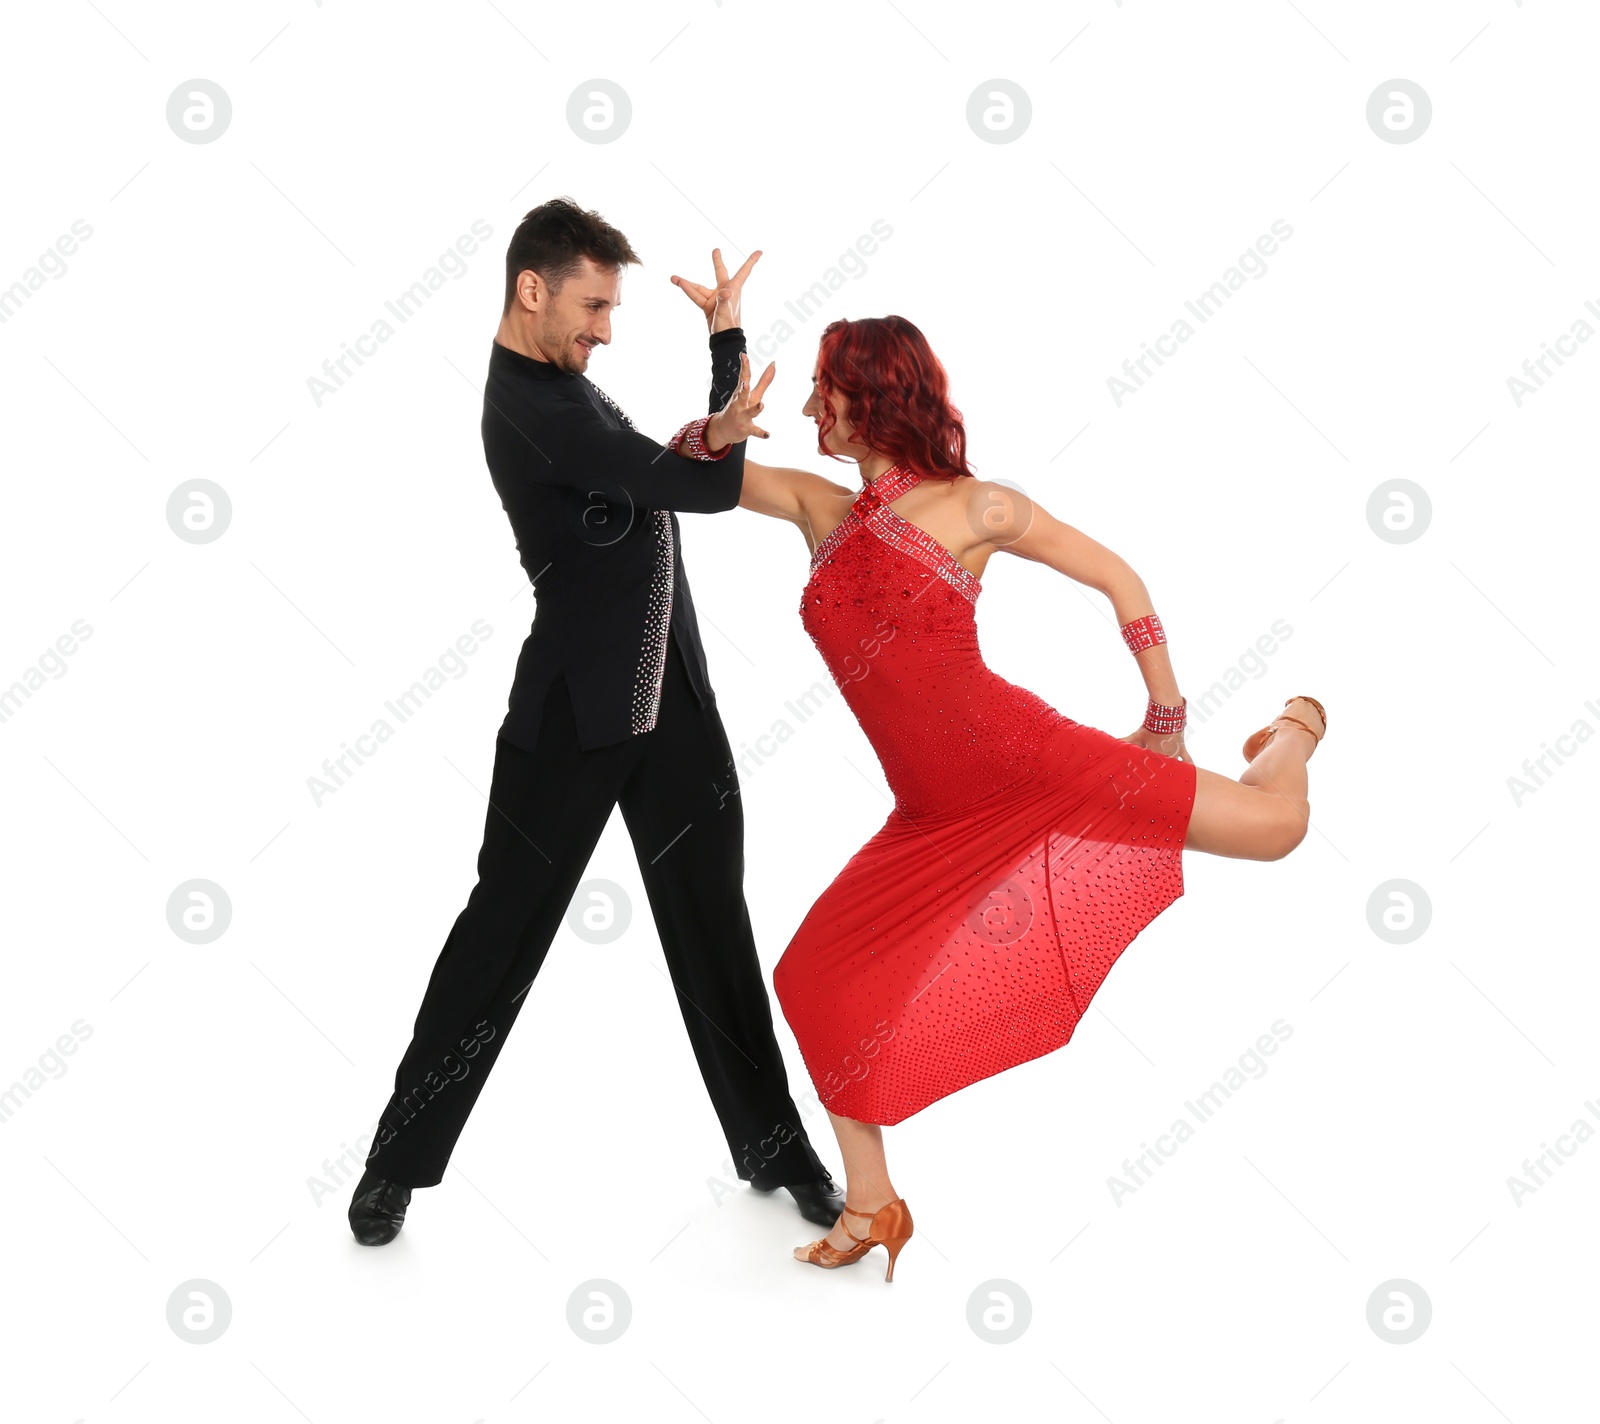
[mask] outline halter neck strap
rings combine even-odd
[[[896,465],[891,467],[875,480],[864,484],[852,506],[861,515],[883,505],[887,505],[919,483],[923,477],[915,471]]]

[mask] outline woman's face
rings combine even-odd
[[[820,357],[814,366],[811,392],[803,408],[803,414],[815,421],[819,431],[819,451],[861,461],[871,452],[867,448],[854,442],[854,428],[848,417],[848,398],[842,393],[834,390],[825,399],[819,387]],[[824,441],[820,436],[821,424],[826,406],[831,406],[835,420]]]

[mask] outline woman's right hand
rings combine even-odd
[[[751,435],[769,439],[769,432],[755,424],[755,418],[764,407],[764,395],[775,375],[775,364],[770,362],[756,386],[751,387],[748,353],[740,352],[740,378],[737,386],[724,408],[711,418],[706,431],[706,443],[713,450],[744,441]]]
[[[1131,734],[1118,740],[1146,748],[1185,762],[1194,761],[1185,747],[1183,733],[1158,733],[1141,726]]]

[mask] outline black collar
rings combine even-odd
[[[491,364],[497,364],[503,368],[515,370],[536,379],[547,380],[557,380],[571,377],[572,373],[567,372],[553,362],[530,357],[515,351],[496,340],[492,342]]]

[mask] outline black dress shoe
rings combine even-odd
[[[787,1185],[784,1189],[791,1194],[802,1217],[816,1225],[832,1228],[845,1207],[845,1194],[829,1175],[812,1182]],[[770,1192],[777,1189],[760,1187],[752,1183],[756,1190]]]
[[[348,1219],[356,1240],[363,1245],[376,1246],[389,1243],[400,1232],[411,1196],[412,1188],[387,1181],[367,1169],[358,1182],[348,1212]]]

